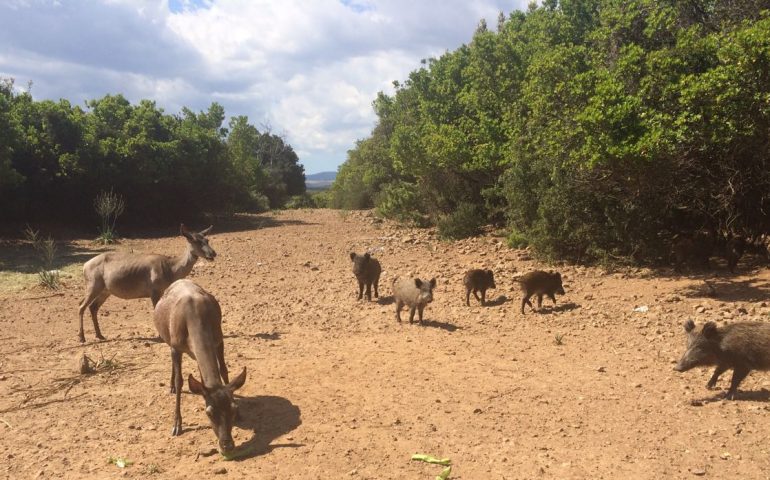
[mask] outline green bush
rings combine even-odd
[[[446,239],[460,239],[474,236],[480,234],[483,220],[478,207],[471,203],[463,202],[458,205],[456,210],[450,214],[441,217],[437,223],[439,237]]]
[[[429,223],[426,216],[421,210],[421,197],[416,185],[401,181],[389,184],[378,194],[375,202],[376,206],[376,212],[380,215],[387,218],[391,218],[408,225],[419,226],[425,226]]]
[[[517,230],[512,230],[507,238],[507,243],[509,247],[514,248],[525,248],[529,245],[529,241],[526,235]]]
[[[306,193],[302,195],[297,195],[290,197],[286,203],[285,208],[290,209],[310,208],[314,208],[317,206],[312,195]]]

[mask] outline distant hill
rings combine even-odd
[[[327,171],[329,172],[323,172],[312,174],[306,174],[306,187],[309,189],[321,190],[324,189],[329,188],[334,181],[336,177],[336,172]]]

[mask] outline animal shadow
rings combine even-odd
[[[434,328],[438,328],[449,332],[453,332],[461,328],[451,323],[430,320],[425,320],[421,323],[416,323],[423,327]]]
[[[377,304],[385,306],[394,304],[395,300],[393,295],[389,295],[391,296],[382,296],[377,299]]]
[[[763,388],[758,391],[744,391],[738,390],[736,396],[735,401],[743,401],[766,402],[770,401],[770,391]],[[701,406],[710,403],[725,401],[726,391],[708,397],[696,399],[694,399],[690,402],[691,406]]]
[[[505,295],[501,295],[496,298],[492,300],[486,300],[484,307],[494,307],[499,306],[504,304],[508,299]]]
[[[558,304],[550,309],[551,312],[559,312],[570,311],[576,309],[580,307],[581,306],[573,302],[568,302],[570,303],[566,303]]]
[[[301,423],[300,409],[285,398],[276,396],[241,397],[236,395],[239,415],[235,423],[237,427],[254,431],[252,438],[244,443],[240,448],[248,450],[248,454],[238,458],[240,460],[251,458],[269,453],[276,448],[296,448],[304,446],[304,444],[287,443],[281,444],[271,444],[273,440],[297,428]]]

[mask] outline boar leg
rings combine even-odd
[[[542,306],[542,301],[543,295],[544,294],[540,293],[538,294],[537,295],[537,300],[538,310],[541,310]]]
[[[374,288],[374,296],[375,298],[379,298],[378,295],[378,280],[375,280],[373,284]]]
[[[531,294],[528,294],[523,297],[522,301],[521,312],[523,315],[525,312],[525,305],[529,305],[534,312],[534,307],[532,303],[530,301]]]
[[[556,306],[556,299],[554,294],[552,293],[550,294],[548,294],[548,295],[553,302],[554,306]]]
[[[402,301],[398,300],[396,304],[396,318],[399,323],[401,322],[400,312],[403,306],[404,305]]]
[[[357,300],[361,300],[363,296],[364,288],[364,282],[362,281],[358,281],[359,287],[359,291],[358,295]]]
[[[417,307],[414,306],[410,307],[410,313],[409,320],[410,324],[413,323],[414,316],[415,314],[416,308]]]
[[[486,290],[482,289],[481,292],[481,297],[480,301],[482,306],[484,306],[486,301],[485,298],[485,296]]]
[[[372,283],[368,282],[366,284],[365,296],[366,295],[368,301],[371,301],[371,284]]]
[[[729,367],[719,364],[718,364],[714,371],[713,375],[708,382],[706,386],[707,389],[712,389],[716,386],[719,376],[726,371]]]
[[[425,307],[424,305],[420,305],[418,308],[419,322],[421,325],[423,322],[423,311]]]
[[[469,301],[471,290],[472,289],[466,288],[466,306],[470,306]]]
[[[741,366],[737,366],[733,368],[733,376],[732,376],[730,388],[726,394],[725,399],[730,400],[734,400],[737,392],[737,387],[742,381],[749,373],[751,369]]]

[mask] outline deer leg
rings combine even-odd
[[[171,371],[170,390],[170,394],[175,394],[176,392],[176,383],[175,358],[175,352],[173,348],[171,350],[171,367],[172,365]]]
[[[220,375],[225,385],[229,383],[229,376],[227,367],[225,363],[224,352],[224,342],[221,342],[217,348],[217,356],[219,367]]]
[[[163,292],[158,292],[157,290],[153,290],[151,293],[151,299],[153,307],[154,310],[154,308],[160,299],[161,297]]]
[[[174,379],[174,385],[176,397],[174,426],[172,430],[172,436],[179,436],[182,432],[182,424],[180,402],[181,404],[182,378],[181,368],[182,358],[182,352],[172,348],[171,350],[172,362],[172,375]]]
[[[89,306],[90,311],[94,328],[96,338],[101,340],[105,340],[105,338],[102,334],[99,326],[97,317],[98,311],[110,295],[109,291],[103,291]]]
[[[79,326],[79,341],[83,344],[85,341],[83,323],[83,316],[86,308],[88,307],[99,297],[103,290],[103,288],[97,287],[97,285],[93,283],[89,284],[86,297],[84,298],[79,307],[79,315],[80,319]]]

